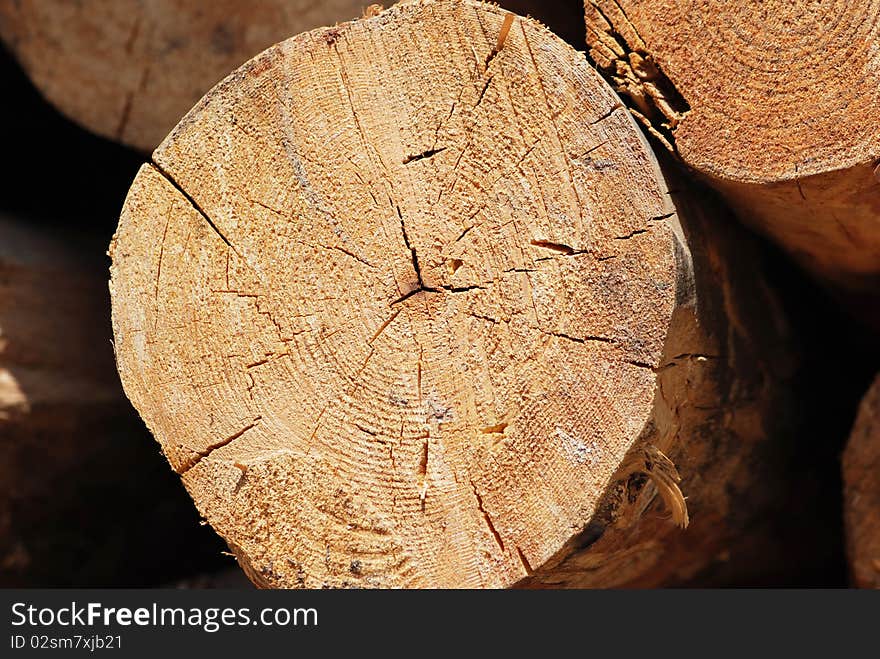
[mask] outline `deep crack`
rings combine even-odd
[[[487,526],[500,550],[504,552],[505,549],[503,540],[500,534],[497,530],[490,516],[484,506],[483,500],[476,487],[476,485],[473,480],[469,480],[478,505],[478,510],[482,515]]]
[[[151,161],[151,164],[157,172],[165,178],[191,205],[202,217],[212,229],[230,249],[238,253],[227,237],[221,232],[217,226],[193,197],[183,189],[183,188],[176,180],[155,161]]]
[[[215,451],[229,444],[242,436],[247,432],[257,426],[262,417],[257,415],[251,423],[232,435],[215,443],[210,445],[205,449],[196,453],[195,457],[185,462],[181,469],[177,473],[182,476],[200,463],[204,459],[208,457]]]
[[[416,161],[430,158],[446,150],[446,146],[441,148],[435,148],[429,149],[419,154],[413,155],[407,157],[403,160],[403,164],[406,165]]]
[[[399,204],[396,204],[395,207],[400,221],[400,225],[404,241],[407,248],[411,254],[411,259],[418,283],[418,289],[404,296],[404,298],[421,290],[426,290],[422,277],[422,275],[417,253],[415,247],[412,246],[406,228],[402,213]]]

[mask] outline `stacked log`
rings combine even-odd
[[[374,17],[305,33],[270,48],[218,84],[175,128],[134,180],[111,247],[113,316],[117,360],[123,384],[207,521],[226,539],[247,574],[260,586],[460,586],[661,584],[689,578],[728,551],[731,542],[763,513],[783,472],[785,437],[795,427],[788,385],[794,364],[787,324],[747,236],[734,227],[716,202],[668,185],[641,132],[615,95],[582,56],[537,23],[475,1],[418,1],[396,6]]]
[[[843,459],[843,472],[845,488],[845,518],[847,537],[847,547],[853,584],[862,588],[880,588],[880,379],[876,379],[863,400]]]
[[[169,477],[120,386],[113,357],[105,267],[100,258],[93,258],[87,248],[94,240],[58,228],[4,216],[0,218],[0,584],[4,587],[124,585],[145,585],[191,569],[194,560],[206,561],[205,569],[219,550],[184,504],[186,499]],[[185,546],[191,553],[189,558],[179,550]]]
[[[876,109],[880,101],[880,53],[875,46],[880,28],[880,17],[864,3],[767,2],[756,5],[707,1],[695,4],[666,0],[585,0],[589,54],[648,129],[696,173],[722,193],[743,221],[776,241],[863,319],[880,326],[877,303],[880,280],[880,123]]]

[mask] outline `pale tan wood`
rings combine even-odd
[[[589,54],[646,125],[690,166],[726,196],[744,221],[784,246],[799,262],[874,321],[880,321],[875,309],[880,275],[880,182],[874,173],[880,157],[880,52],[876,47],[880,33],[880,14],[870,2],[815,3],[808,0],[738,3],[713,0],[697,4],[668,0],[585,0]]]
[[[265,48],[304,30],[331,25],[382,9],[364,0],[106,0],[73,3],[68,0],[17,0],[0,3],[0,38],[10,48],[41,93],[65,115],[96,134],[151,152],[190,108],[220,79]],[[583,39],[582,25],[572,28],[577,3],[545,3],[538,0],[506,0],[513,10],[534,15],[575,38]]]
[[[880,588],[880,377],[878,377],[863,399],[843,459],[843,473],[845,488],[845,504],[844,508],[847,539],[847,547],[853,584],[862,588]]]
[[[690,519],[669,454],[678,451],[700,471],[685,474],[707,514],[700,533],[725,538],[708,512],[750,483],[745,465],[771,430],[766,407],[784,390],[787,329],[755,267],[733,277],[722,255],[735,249],[740,263],[754,265],[745,239],[718,246],[702,223],[682,228],[655,160],[630,115],[583,57],[538,24],[476,1],[422,1],[398,5],[376,17],[303,34],[268,49],[224,80],[181,121],[141,170],[129,193],[111,249],[114,334],[122,382],[204,516],[228,543],[258,586],[508,586],[559,566],[565,582],[572,547],[597,528],[622,533],[648,514],[659,534],[652,544],[634,547],[617,537],[588,560],[617,568],[592,585],[622,583],[654,570],[661,555],[666,572],[696,570],[714,557],[694,541],[686,557],[663,556],[670,532]],[[699,431],[694,455],[681,452]],[[715,450],[723,454],[720,470],[711,470]],[[772,414],[786,419],[784,402]],[[634,550],[648,560],[627,560]]]

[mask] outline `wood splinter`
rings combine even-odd
[[[364,8],[363,14],[363,18],[370,18],[378,16],[384,9],[383,5],[379,4],[372,4]]]
[[[513,13],[507,13],[500,29],[496,44],[487,57],[485,67],[488,71],[489,65],[492,61],[502,50],[506,41],[511,28],[516,17]]]

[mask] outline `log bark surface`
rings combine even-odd
[[[863,588],[880,588],[880,378],[877,378],[863,400],[843,460],[843,472],[845,487],[845,520],[847,536],[847,547],[852,578],[855,586]]]
[[[873,3],[766,2],[759,5],[704,0],[698,3],[669,0],[585,0],[589,54],[646,126],[733,204],[742,220],[779,242],[805,267],[854,304],[875,301],[880,274],[880,181],[875,172],[880,160],[880,54],[874,46],[880,35],[880,19]],[[870,307],[857,311],[880,322]]]
[[[675,467],[664,454],[702,430],[693,466],[708,466],[722,453],[721,480],[746,463],[769,432],[766,403],[782,392],[787,351],[779,346],[786,329],[767,290],[745,296],[768,304],[754,319],[710,234],[695,227],[692,245],[685,237],[660,170],[633,120],[583,57],[539,25],[483,3],[422,1],[396,6],[376,17],[300,35],[265,51],[226,79],[183,119],[140,172],[130,191],[111,250],[114,334],[122,382],[205,517],[228,542],[250,577],[261,586],[508,586],[532,576],[538,583],[613,585],[633,581],[656,568],[670,531],[689,522]],[[714,557],[695,539],[684,557],[667,556],[657,579],[668,582],[677,569],[696,570]],[[739,483],[705,485],[692,473],[694,488],[710,493],[701,504],[725,520]],[[657,535],[637,546],[618,534],[652,514]],[[713,549],[727,539],[706,517],[703,528]],[[599,537],[607,538],[571,576],[571,555],[586,556]],[[723,432],[724,444],[709,443],[709,431]],[[784,401],[772,413],[785,420]]]

